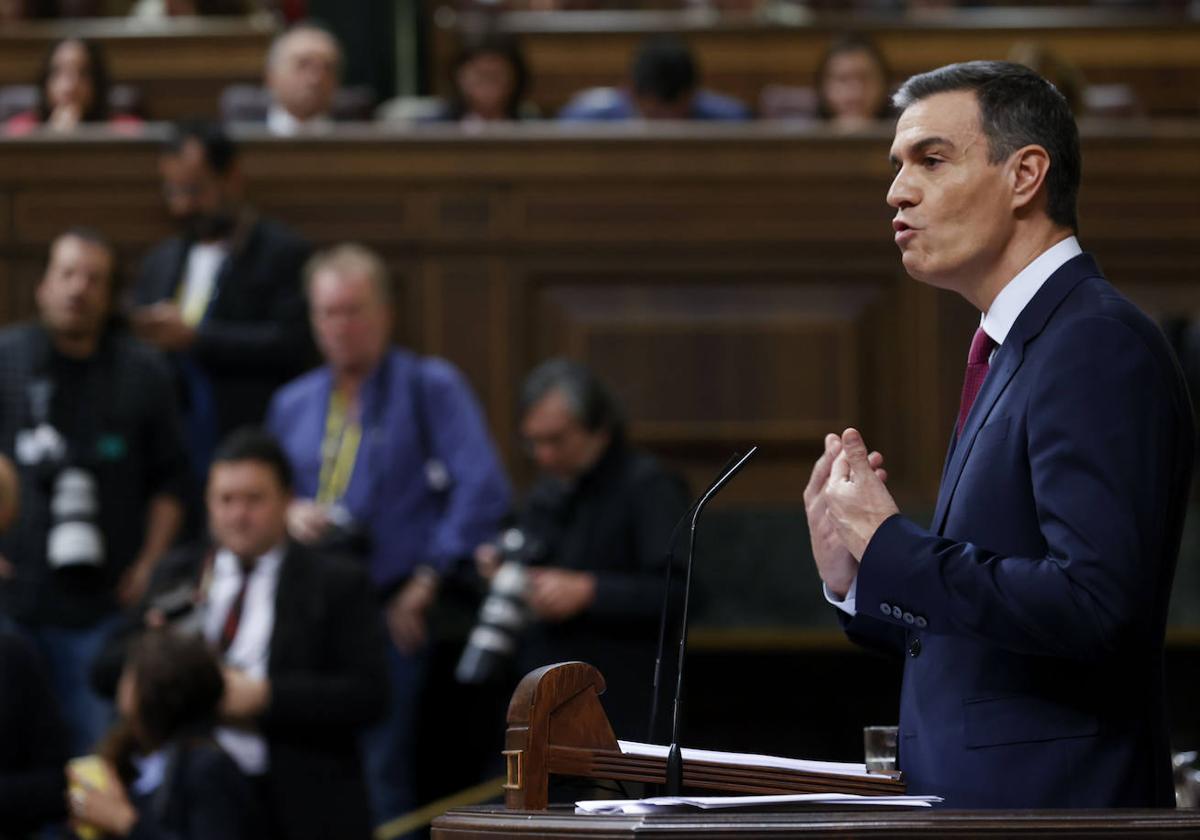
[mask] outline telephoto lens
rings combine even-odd
[[[538,555],[537,544],[529,539],[521,530],[514,528],[504,531],[498,542],[502,561],[491,582],[489,590],[456,668],[455,677],[460,683],[476,685],[489,682],[501,674],[514,655],[529,618],[526,594],[528,583],[527,563]]]

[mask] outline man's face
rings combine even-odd
[[[936,94],[909,106],[899,118],[890,157],[897,172],[886,197],[888,204],[897,210],[893,225],[905,268],[914,279],[961,293],[984,281],[1014,234],[1012,159],[994,165],[988,162],[988,143],[980,125],[979,108],[973,91],[956,91]]]
[[[189,138],[177,153],[167,153],[160,158],[160,171],[163,181],[163,193],[169,214],[187,237],[203,241],[226,237],[232,228],[237,190],[236,169],[224,175],[216,173],[206,159],[203,146],[199,140]]]
[[[280,483],[273,469],[267,464],[253,460],[214,463],[210,471],[206,497],[211,535],[217,545],[243,558],[256,558],[284,541],[286,532],[286,512],[291,495]]]
[[[574,413],[566,397],[558,390],[553,390],[530,407],[521,422],[521,433],[533,459],[541,471],[564,481],[571,481],[583,474],[600,458],[610,439],[608,431],[589,431]]]
[[[102,245],[70,235],[58,237],[52,246],[48,266],[36,292],[36,297],[41,319],[50,332],[74,338],[85,338],[98,335],[109,313],[111,297],[112,254]]]
[[[275,101],[298,120],[306,120],[328,112],[338,83],[339,54],[337,45],[328,34],[313,30],[302,29],[288,35],[280,45],[267,73],[267,84]]]
[[[350,371],[364,373],[374,368],[386,351],[391,328],[391,314],[375,288],[372,279],[364,272],[353,273],[344,269],[325,268],[313,275],[309,291],[311,320],[318,345],[327,363],[336,371]]]

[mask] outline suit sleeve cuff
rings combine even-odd
[[[857,576],[852,582],[844,598],[840,600],[834,596],[825,584],[822,585],[823,593],[826,601],[851,617],[856,615],[856,604]]]

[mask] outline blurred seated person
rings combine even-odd
[[[70,782],[69,805],[74,825],[101,830],[107,837],[134,837],[146,840],[248,840],[262,836],[261,816],[249,781],[214,739],[213,731],[224,689],[223,676],[216,659],[201,638],[161,630],[143,635],[133,646],[119,682],[116,701],[122,717],[100,751],[103,761],[97,778],[72,761],[66,771]]]
[[[468,124],[517,120],[537,115],[530,113],[531,105],[525,101],[529,80],[528,68],[518,42],[514,37],[499,33],[489,33],[466,42],[452,65],[452,93],[440,119]]]
[[[739,100],[701,88],[698,68],[690,48],[676,37],[657,35],[646,38],[636,52],[631,70],[631,78],[627,88],[592,88],[576,94],[559,112],[559,119],[566,121],[598,121],[631,119],[735,121],[749,119],[749,109]]]
[[[142,121],[131,115],[110,113],[110,77],[103,51],[98,43],[78,38],[66,38],[52,45],[46,57],[37,81],[38,104],[36,108],[12,116],[5,122],[5,133],[11,136],[26,134],[40,127],[58,131],[70,131],[83,124],[107,125],[127,129],[139,126]]]
[[[890,93],[890,70],[882,53],[872,41],[860,35],[846,34],[834,40],[827,49],[818,66],[816,78],[818,116],[840,130],[856,130],[891,116]]]
[[[17,634],[0,630],[0,836],[25,836],[48,823],[61,821],[66,815],[64,766],[68,757],[67,734],[46,673],[36,651],[28,641]]]
[[[374,93],[367,87],[338,87],[343,57],[339,43],[330,31],[312,22],[302,22],[294,25],[276,37],[269,51],[265,71],[265,86],[232,84],[221,93],[219,108],[223,122],[265,123],[269,131],[276,136],[289,137],[330,130],[336,121],[369,119],[374,101]]]

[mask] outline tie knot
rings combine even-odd
[[[982,328],[978,328],[975,333],[969,350],[968,365],[987,365],[992,351],[997,345]]]

